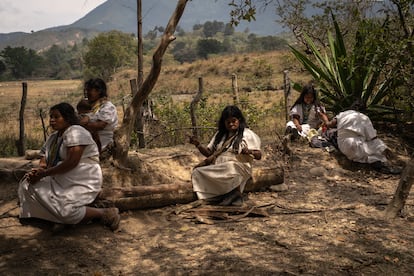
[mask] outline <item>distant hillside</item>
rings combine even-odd
[[[74,27],[88,29],[94,29],[102,31],[119,30],[129,33],[136,33],[137,29],[136,18],[136,0],[108,0],[93,10],[84,17],[70,25],[63,28]],[[231,1],[199,0],[188,1],[186,9],[178,25],[186,31],[191,31],[194,24],[202,24],[206,22],[215,20],[225,22],[230,22],[230,12],[231,8],[227,3]],[[152,1],[142,1],[143,31],[145,33],[157,26],[165,26],[176,6],[177,1],[167,0],[154,0]],[[261,35],[274,35],[282,31],[281,27],[274,21],[277,19],[275,11],[270,7],[263,12],[259,8],[258,12],[257,21],[249,23],[245,22],[241,23],[237,28],[238,31],[242,31],[248,28],[251,33],[255,33]]]
[[[80,42],[85,38],[90,38],[101,32],[113,30],[119,30],[128,33],[136,33],[137,26],[136,19],[136,0],[108,0],[90,12],[84,17],[69,25],[49,28],[41,31],[30,33],[19,32],[6,34],[0,34],[0,50],[8,46],[15,47],[22,46],[36,50],[41,50],[49,47],[54,44],[61,45],[72,45]],[[230,21],[228,1],[220,1],[210,0],[206,1],[194,0],[188,3],[185,11],[178,25],[186,31],[191,31],[194,24],[202,24],[208,21],[221,21],[226,23]],[[157,26],[165,26],[175,8],[177,2],[170,0],[155,0],[153,1],[143,1],[142,15],[143,17],[143,32],[145,33]],[[260,35],[275,35],[281,32],[282,28],[275,22],[276,18],[275,11],[269,8],[263,12],[259,9],[256,22],[242,22],[235,30],[242,31],[248,29],[250,33],[254,33]]]
[[[37,51],[41,51],[47,49],[51,46],[55,44],[55,45],[64,46],[77,44],[81,43],[84,38],[91,38],[97,35],[100,32],[96,30],[73,28],[68,28],[57,31],[51,30],[44,30],[36,32],[30,33],[24,33],[22,32],[6,34],[0,34],[0,50],[8,46],[13,47],[20,47],[22,46],[29,49],[33,49]]]

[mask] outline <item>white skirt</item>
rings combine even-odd
[[[242,193],[244,189],[247,181],[250,177],[251,179],[252,171],[251,167],[252,159],[249,155],[237,155],[231,152],[226,152],[221,154],[213,165],[195,168],[192,173],[192,179],[193,189],[196,193],[199,199],[206,199],[225,194],[238,187]]]

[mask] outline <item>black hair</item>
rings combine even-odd
[[[77,125],[79,124],[79,120],[78,117],[75,112],[74,108],[69,103],[63,102],[53,106],[50,108],[50,112],[52,112],[54,110],[60,111],[59,112],[66,122],[70,124],[71,125]]]
[[[92,105],[90,104],[86,98],[84,98],[80,100],[77,105],[76,108],[79,111],[77,112],[84,111],[90,111],[92,109]]]
[[[213,146],[214,144],[214,150],[216,147],[220,142],[223,138],[228,138],[228,132],[226,128],[225,122],[227,118],[233,117],[237,118],[239,121],[239,127],[235,139],[233,143],[233,149],[237,151],[242,140],[243,136],[244,129],[248,127],[247,123],[241,111],[238,107],[233,105],[229,105],[224,108],[221,114],[221,116],[218,122],[218,130]]]
[[[358,98],[358,99],[355,100],[351,105],[349,109],[351,109],[357,111],[362,112],[366,111],[366,105],[362,100]]]
[[[92,89],[97,89],[95,90],[99,91],[100,98],[107,97],[107,87],[105,81],[99,78],[92,78],[88,80],[87,80],[84,85],[84,90],[85,92]]]
[[[300,96],[298,98],[292,106],[291,109],[295,106],[295,105],[304,103],[304,99],[305,95],[310,94],[312,94],[314,98],[314,102],[315,106],[320,104],[318,102],[316,89],[314,87],[312,83],[306,84],[308,85],[303,86]]]

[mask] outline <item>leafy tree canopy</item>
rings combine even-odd
[[[85,78],[92,76],[98,76],[107,81],[113,73],[119,68],[132,65],[135,61],[137,47],[135,39],[130,35],[117,31],[112,31],[107,33],[103,33],[97,36],[88,43],[88,50],[85,55]]]

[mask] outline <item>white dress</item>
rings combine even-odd
[[[113,137],[114,131],[118,124],[118,119],[116,107],[109,101],[103,101],[99,106],[97,110],[90,115],[90,119],[93,123],[93,121],[99,121],[97,120],[103,121],[107,123],[106,127],[102,130],[98,130],[98,134],[101,144],[102,150],[106,148],[109,144],[113,142]]]
[[[210,198],[230,192],[235,188],[239,187],[242,193],[247,181],[252,175],[252,165],[253,157],[246,154],[239,154],[242,148],[246,147],[250,150],[260,150],[261,144],[261,140],[254,132],[247,128],[243,132],[243,138],[238,151],[234,152],[232,144],[229,149],[217,157],[215,164],[207,166],[195,168],[192,173],[192,179],[193,189],[196,193],[199,199],[205,199]],[[207,146],[210,149],[213,149],[215,135]],[[218,149],[222,145],[223,141],[217,146]]]
[[[377,161],[384,162],[388,161],[383,151],[388,148],[387,147],[384,142],[377,137],[377,131],[375,130],[369,117],[359,112],[351,110],[339,113],[336,117],[338,133],[338,146],[341,152],[349,159],[356,162],[365,163],[373,163]]]
[[[289,114],[291,118],[295,115],[299,116],[299,122],[302,128],[302,131],[298,133],[304,137],[306,137],[311,129],[318,129],[320,124],[322,123],[321,119],[318,117],[315,109],[315,105],[312,105],[309,112],[308,117],[306,122],[304,122],[304,118],[303,105],[301,104],[295,104],[297,105],[293,106]],[[295,124],[291,119],[286,125],[286,127],[296,128]],[[322,112],[325,112],[325,110],[322,106]]]
[[[102,184],[102,175],[101,168],[99,164],[99,154],[98,149],[89,132],[79,125],[72,125],[62,135],[61,145],[59,151],[60,162],[66,158],[67,147],[82,145],[86,146],[80,161],[74,169],[62,174],[44,177],[39,181],[31,185],[24,177],[19,184],[18,192],[20,204],[20,218],[26,218],[35,217],[58,223],[71,224],[77,224],[84,218],[86,209],[85,205],[92,203],[100,191]],[[57,132],[53,132],[47,140],[41,152],[48,156],[52,143],[56,138]]]

